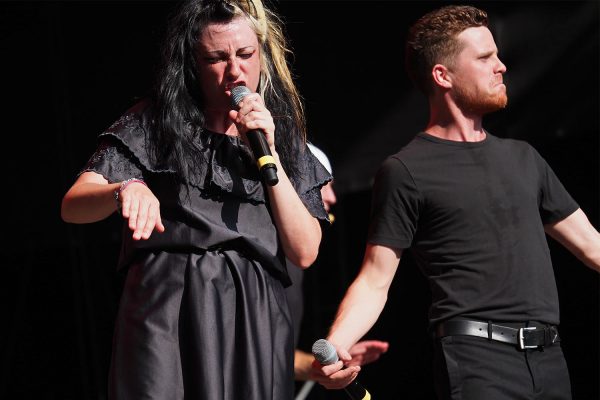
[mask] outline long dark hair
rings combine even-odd
[[[285,57],[288,52],[279,20],[273,13],[264,8],[260,0],[186,0],[176,9],[169,22],[162,48],[162,59],[153,93],[154,118],[150,138],[150,153],[159,164],[174,169],[184,181],[191,172],[188,168],[189,162],[198,162],[194,154],[193,137],[202,133],[204,124],[203,101],[196,69],[195,51],[202,29],[209,23],[228,22],[241,15],[247,17],[252,24],[261,45],[261,72],[259,90],[274,119],[277,135],[276,148],[287,174],[293,179],[297,177],[298,169],[295,162],[299,151],[298,144],[305,141],[305,122],[301,100],[293,82]]]

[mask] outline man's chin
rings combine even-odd
[[[473,108],[480,112],[482,115],[487,114],[504,109],[508,103],[508,99],[506,95],[498,96],[494,98],[487,102],[483,102],[476,104],[475,103]]]
[[[506,108],[508,103],[508,99],[506,95],[502,95],[504,96],[500,96],[495,103],[496,108],[495,111],[500,110]]]

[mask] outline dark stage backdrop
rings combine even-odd
[[[81,226],[63,224],[59,217],[60,200],[95,147],[95,137],[150,88],[164,18],[175,3],[154,1],[68,1],[58,2],[0,1],[0,29],[3,157],[2,269],[0,293],[0,399],[105,399],[113,320],[123,280],[115,271],[120,239],[120,219],[115,216],[96,224]],[[305,98],[310,139],[331,156],[339,200],[335,208],[336,222],[325,234],[318,263],[306,273],[306,315],[301,344],[305,347],[324,335],[338,303],[361,263],[368,221],[371,181],[379,163],[406,143],[427,122],[426,102],[410,85],[403,68],[403,43],[408,25],[425,12],[446,3],[423,1],[281,1],[272,3],[283,16],[294,53],[292,59],[297,82]],[[501,57],[507,66],[508,108],[488,117],[485,125],[494,135],[527,140],[542,154],[597,227],[599,170],[599,16],[598,1],[469,2],[489,11]],[[433,399],[429,344],[426,328],[429,289],[408,255],[402,261],[383,314],[367,337],[391,341],[391,349],[380,361],[364,368],[359,379],[377,399]],[[575,400],[599,399],[599,277],[550,240],[561,303],[563,348],[570,367]],[[341,392],[326,392],[316,386],[309,399],[344,399]]]

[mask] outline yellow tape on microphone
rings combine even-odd
[[[265,155],[265,156],[260,157],[257,161],[258,168],[261,169],[264,165],[271,164],[275,164],[275,160],[273,156],[269,155]]]

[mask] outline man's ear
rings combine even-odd
[[[434,84],[446,89],[450,89],[452,86],[452,78],[447,67],[441,64],[437,64],[433,66],[431,73]]]

